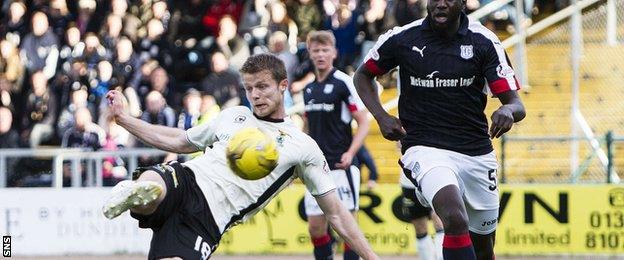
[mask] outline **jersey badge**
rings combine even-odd
[[[460,48],[461,51],[460,54],[463,59],[471,59],[474,55],[473,50],[473,46],[471,45],[461,45]]]
[[[323,90],[323,91],[325,94],[329,94],[333,91],[334,85],[332,84],[326,84]]]
[[[242,115],[240,115],[236,117],[234,121],[234,123],[241,123],[245,121],[246,120],[246,116]]]
[[[277,142],[278,146],[283,147],[283,144],[285,140],[285,137],[291,137],[287,133],[281,130],[277,130],[279,131],[279,135],[276,138],[276,144]]]

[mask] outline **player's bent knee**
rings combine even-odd
[[[327,222],[324,215],[319,215],[315,216],[308,216],[308,229],[311,237],[315,238],[323,236],[328,233],[327,232]]]

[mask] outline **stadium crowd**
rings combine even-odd
[[[336,68],[351,73],[380,35],[392,27],[404,25],[424,16],[426,0],[204,0],[78,0],[4,0],[1,5],[0,38],[0,148],[70,147],[112,151],[129,147],[143,147],[129,133],[108,118],[104,96],[109,89],[120,89],[126,97],[131,115],[151,123],[187,129],[199,123],[210,120],[223,108],[247,104],[238,70],[247,57],[256,53],[271,52],[283,59],[287,67],[290,84],[286,104],[288,108],[295,108],[304,101],[300,92],[313,77],[313,68],[305,50],[305,38],[310,31],[322,29],[332,30],[336,38],[338,53]],[[9,186],[39,184],[41,179],[31,178],[32,166],[21,163],[22,170],[10,170],[20,166],[20,160],[9,160],[9,172],[22,174],[9,174]],[[105,184],[112,185],[126,176],[121,158],[104,159],[103,168]],[[554,1],[525,0],[527,17]],[[171,154],[164,157],[140,159],[140,165],[148,165],[163,160],[173,160],[176,155]],[[473,10],[491,1],[468,0],[468,7]],[[508,17],[495,14],[490,17],[496,19],[516,19],[508,13]],[[557,0],[553,9],[565,6],[565,0]],[[491,26],[497,26],[493,20],[484,20]]]

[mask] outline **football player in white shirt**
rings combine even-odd
[[[125,110],[125,99],[120,91],[110,91],[107,95],[110,112],[119,124],[144,142],[159,149],[177,153],[205,152],[204,154],[184,163],[172,162],[139,169],[133,173],[133,181],[124,181],[114,187],[110,198],[103,207],[105,217],[114,218],[127,210],[131,210],[131,216],[137,219],[141,228],[151,228],[153,233],[148,259],[171,257],[186,259],[208,259],[216,248],[221,237],[230,227],[250,218],[267,204],[275,196],[298,177],[314,196],[329,222],[339,235],[348,242],[356,253],[365,259],[378,259],[356,224],[353,217],[339,200],[324,157],[317,144],[308,136],[299,130],[287,116],[283,104],[284,92],[288,85],[284,63],[278,58],[270,54],[258,54],[248,58],[241,69],[246,93],[254,112],[245,107],[235,107],[223,110],[215,120],[186,130],[153,125],[132,117]],[[280,155],[277,167],[267,176],[256,181],[245,180],[235,175],[227,165],[225,150],[228,140],[233,133],[245,127],[256,127],[276,138]]]

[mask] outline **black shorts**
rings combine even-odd
[[[168,257],[180,257],[184,259],[208,259],[217,246],[221,235],[204,196],[196,182],[194,172],[177,162],[164,163],[148,167],[140,167],[133,174],[133,179],[137,179],[145,170],[152,170],[160,174],[166,184],[167,193],[164,199],[152,215],[143,215],[131,213],[131,216],[139,221],[139,227],[153,229],[153,234],[148,259],[156,259]]]
[[[430,207],[426,207],[421,204],[416,196],[415,191],[417,190],[402,187],[402,195],[401,202],[403,213],[406,216],[410,219],[415,219],[423,217],[430,217],[432,209]]]

